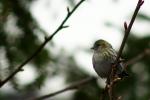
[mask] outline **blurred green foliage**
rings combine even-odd
[[[0,52],[2,53],[0,54],[5,53],[6,59],[8,66],[4,65],[5,66],[1,66],[1,80],[8,76],[16,67],[16,66],[20,64],[27,58],[40,46],[41,42],[38,37],[37,30],[44,38],[44,35],[41,31],[40,33],[40,29],[36,22],[32,17],[32,16],[29,11],[28,7],[32,0],[0,0],[0,48],[4,50]],[[16,77],[15,77],[11,80],[10,81],[10,85],[15,89],[23,92],[21,93],[25,93],[26,92],[22,90],[26,90],[28,93],[30,90],[30,89],[34,90],[37,88],[41,87],[44,83],[48,75],[48,73],[52,73],[46,70],[46,64],[47,64],[52,61],[51,56],[51,52],[44,48],[40,54],[32,60],[30,64],[36,71],[37,75],[34,81],[28,84],[24,85],[18,84],[21,82],[18,82]],[[2,74],[2,70],[3,72],[4,70],[8,70],[7,75],[6,77],[6,73]],[[2,92],[2,90],[0,94],[6,95],[7,99],[9,97],[8,94],[10,93],[4,94]],[[6,99],[2,98],[4,96],[0,96],[0,98],[1,100],[5,100]],[[18,95],[16,94],[15,94],[16,96]],[[18,100],[16,99],[15,99],[13,100]],[[35,31],[36,29],[36,33]]]
[[[16,66],[20,64],[34,52],[41,44],[41,40],[38,38],[39,34],[44,37],[45,33],[42,33],[40,28],[36,22],[33,18],[28,8],[33,0],[0,0],[0,53],[5,55],[6,57],[1,58],[8,63],[5,65],[0,64],[0,78],[1,80],[8,76],[16,67]],[[32,82],[25,84],[20,84],[16,76],[9,82],[11,87],[16,91],[12,93],[8,91],[4,92],[0,89],[0,100],[23,100],[35,96],[39,96],[38,92],[47,80],[51,79],[55,76],[60,75],[64,75],[65,81],[68,84],[80,80],[89,76],[87,72],[80,68],[80,66],[75,61],[73,55],[69,55],[63,50],[58,50],[57,55],[52,53],[50,49],[44,48],[40,54],[33,59],[28,65],[34,69],[36,73],[35,78]],[[116,89],[116,94],[123,96],[123,100],[146,100],[150,99],[150,55],[144,56],[144,58],[132,65],[129,65],[127,70],[129,71],[130,77],[118,83]],[[131,34],[128,39],[126,49],[122,56],[128,60],[134,57],[145,50],[146,48],[150,48],[150,36],[142,37],[137,37]],[[96,81],[93,81],[88,84],[82,88],[74,92],[74,95],[72,96],[72,100],[99,100],[102,89]],[[145,21],[150,22],[150,16],[143,14],[139,14],[138,19]],[[71,5],[74,6],[75,2],[74,0],[68,0]],[[2,72],[7,69],[9,70],[6,74]],[[50,46],[53,45],[49,42]]]

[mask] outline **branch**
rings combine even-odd
[[[70,90],[77,89],[92,81],[96,80],[97,79],[93,77],[90,77],[86,78],[76,82],[69,86],[65,88],[60,90],[53,93],[52,93],[45,95],[44,95],[40,97],[29,99],[32,100],[41,100],[52,97],[59,94]]]
[[[45,40],[33,54],[29,57],[21,64],[16,68],[18,69],[13,70],[15,71],[11,73],[7,78],[0,82],[0,87],[1,87],[11,79],[19,72],[23,69],[24,66],[36,56],[38,55],[48,42],[52,40],[55,35],[61,30],[67,27],[68,26],[64,26],[64,25],[66,22],[75,11],[83,2],[84,1],[86,0],[82,0],[71,10],[73,11],[66,10],[68,11],[67,15],[60,25],[52,34],[53,35],[48,36],[50,37],[45,38]]]
[[[110,84],[109,85],[110,85],[108,91],[109,95],[109,99],[112,100],[114,100],[115,97],[114,96],[113,89],[115,84],[113,84],[117,82],[115,81],[114,83],[114,81],[116,78],[116,69],[118,68],[116,68],[119,63],[119,60],[121,56],[122,52],[126,42],[130,32],[134,22],[140,8],[143,4],[145,2],[143,0],[139,0],[136,7],[130,22],[128,26],[126,22],[124,22],[124,24],[125,34],[122,42],[118,53],[114,64],[112,66],[112,70],[109,78],[106,79],[109,80],[110,80]],[[119,81],[118,79],[117,81]],[[108,85],[108,83],[106,84]]]
[[[127,39],[132,27],[136,17],[141,6],[143,5],[144,1],[143,0],[139,0],[137,4],[136,8],[133,15],[129,24],[129,27],[125,21],[124,24],[125,34],[122,42],[117,56],[115,64],[116,63],[117,64],[119,60],[119,58],[120,58],[124,47]]]

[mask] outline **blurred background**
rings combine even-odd
[[[123,24],[126,20],[128,24],[138,1],[139,0],[86,0],[74,13],[65,25],[69,25],[69,27],[61,31],[55,36],[53,40],[46,45],[42,52],[26,65],[23,67],[24,71],[20,72],[11,80],[0,89],[0,100],[27,100],[32,97],[37,97],[46,94],[51,93],[64,88],[72,83],[90,76],[98,77],[97,76],[93,69],[91,60],[92,56],[92,52],[90,48],[97,39],[104,39],[111,43],[114,48],[118,51],[124,34]],[[10,73],[36,50],[44,40],[44,36],[49,36],[60,24],[67,14],[67,6],[71,9],[80,1],[78,0],[0,0],[0,80],[5,79]],[[147,53],[143,58],[128,66],[127,70],[131,76],[118,83],[116,89],[116,94],[121,95],[124,100],[150,100],[150,53]],[[146,0],[140,11],[134,24],[123,53],[122,57],[128,61],[146,50],[150,49],[150,1]],[[45,100],[99,100],[101,92],[105,85],[105,80],[100,78],[98,80],[92,81],[83,87],[77,90],[71,90],[47,99]]]

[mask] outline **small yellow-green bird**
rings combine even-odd
[[[93,58],[92,57],[93,66],[97,74],[102,78],[108,78],[111,72],[111,68],[113,63],[115,62],[117,55],[116,51],[112,48],[111,43],[110,45],[107,41],[100,39],[101,40],[97,40],[94,44],[94,45],[91,49],[95,50],[94,51]],[[122,63],[120,63],[117,67],[117,72],[116,72],[118,76],[118,77],[123,78],[124,76],[128,76],[129,75],[125,72],[124,67]]]

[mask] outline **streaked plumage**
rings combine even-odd
[[[94,49],[94,52],[92,60],[93,64],[93,66],[98,75],[103,78],[107,78],[110,75],[111,71],[111,67],[112,63],[114,63],[116,59],[117,54],[110,44],[104,40],[98,40],[93,44],[95,45],[91,48]],[[125,76],[126,75],[128,74],[126,73],[125,73],[122,62],[121,65],[120,63],[117,67],[117,72],[118,76],[122,74],[123,72]]]

